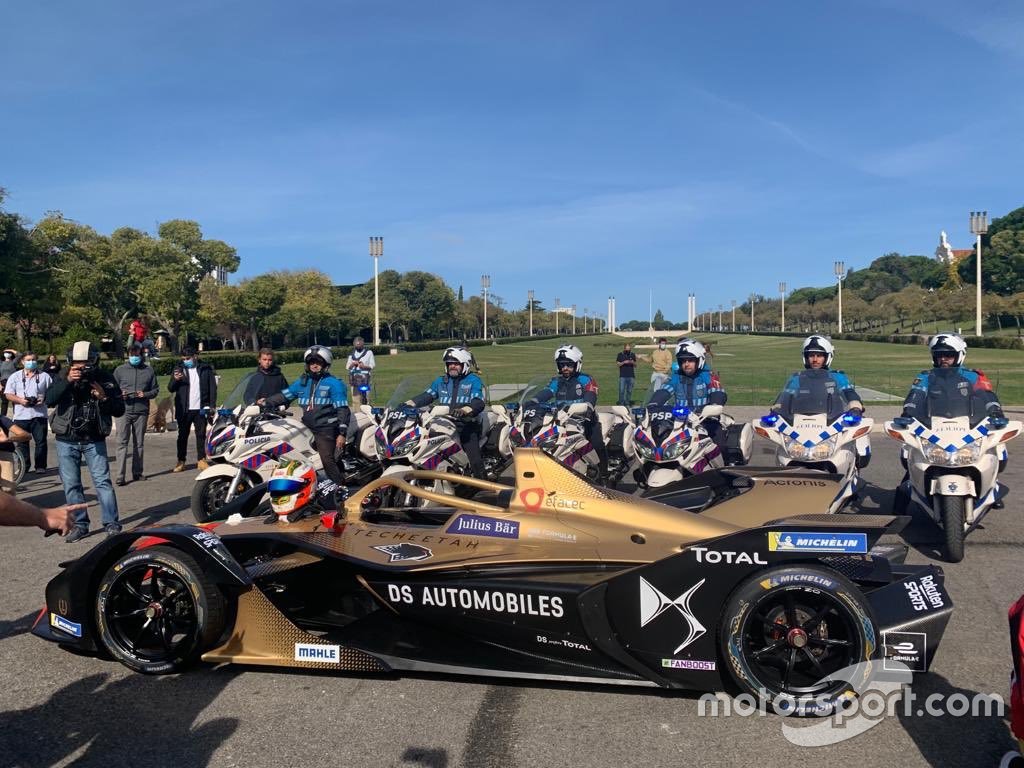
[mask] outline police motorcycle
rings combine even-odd
[[[652,393],[644,407],[633,408],[629,441],[639,467],[632,473],[639,487],[659,488],[714,468],[748,463],[752,442],[752,432],[747,424],[735,424],[733,419],[723,412],[723,406],[716,404],[705,405],[699,413],[687,407],[651,402]],[[715,428],[725,430],[729,434],[735,432],[739,441],[728,457],[710,436],[707,422],[714,419],[720,422]]]
[[[856,441],[868,437],[874,424],[874,420],[855,411],[845,411],[832,419],[827,412],[791,414],[789,421],[780,412],[772,412],[751,422],[754,432],[772,442],[776,447],[776,463],[782,467],[802,467],[840,475],[842,479],[839,492],[830,505],[829,512],[838,512],[858,491],[863,483],[858,470],[864,461],[858,456]]]
[[[551,400],[539,401],[538,397],[548,390],[551,380],[550,376],[541,375],[531,379],[521,393],[518,403],[508,409],[512,417],[512,422],[500,441],[500,453],[510,456],[515,448],[524,447],[539,448],[566,466],[596,481],[599,477],[599,461],[597,452],[586,434],[585,420],[590,414],[591,406],[585,403],[575,403],[561,406]],[[623,478],[631,463],[631,454],[627,445],[629,412],[625,406],[609,406],[595,408],[596,417],[600,420],[605,446],[608,451],[608,486],[613,487]]]
[[[220,407],[207,415],[213,422],[208,430],[206,448],[208,467],[198,475],[191,496],[191,509],[196,521],[205,522],[222,518],[220,508],[243,493],[268,481],[280,461],[305,461],[321,472],[322,463],[313,445],[312,434],[301,421],[285,409],[267,408],[243,402],[250,378],[259,374],[253,372],[242,378]],[[380,465],[373,446],[372,419],[367,406],[365,410],[352,408],[345,451],[339,459],[339,466],[345,475],[347,485],[362,485],[380,475]]]
[[[951,418],[932,417],[927,425],[912,417],[898,417],[884,424],[888,436],[902,443],[908,477],[898,488],[894,506],[896,515],[904,512],[912,501],[943,529],[947,561],[956,562],[963,560],[965,537],[978,527],[985,515],[1007,495],[1009,489],[997,480],[1005,454],[1005,444],[1020,435],[1023,422],[994,416],[971,428],[969,416]]]

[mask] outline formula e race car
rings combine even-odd
[[[938,566],[902,566],[905,546],[877,544],[882,534],[899,532],[902,518],[819,514],[823,490],[799,471],[732,468],[703,473],[711,489],[694,512],[600,487],[533,448],[516,451],[514,488],[463,476],[444,478],[477,491],[473,499],[428,490],[437,473],[414,471],[373,481],[333,512],[247,518],[232,515],[227,523],[138,529],[108,538],[62,571],[46,587],[46,604],[32,630],[36,635],[80,652],[105,653],[139,673],[171,673],[199,660],[364,673],[414,671],[743,692],[791,699],[794,712],[817,715],[855,695],[856,684],[839,673],[854,665],[878,666],[897,655],[914,670],[927,672],[953,608]],[[385,484],[396,484],[419,503],[403,508],[377,507]],[[236,508],[259,503],[260,487],[231,502]]]

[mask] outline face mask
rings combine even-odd
[[[130,365],[137,366],[141,363],[142,359],[140,356],[133,355],[128,358]]]
[[[190,359],[189,360],[185,360],[183,363],[184,367],[188,369],[191,369],[195,367],[195,361]]]
[[[24,362],[24,369],[31,371],[37,369],[37,361],[33,360]]]
[[[665,349],[665,344],[661,343],[659,343],[659,349]]]

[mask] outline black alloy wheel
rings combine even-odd
[[[95,607],[95,619],[102,645],[114,658],[135,671],[153,674],[176,672],[194,661],[221,636],[225,622],[225,604],[223,594],[208,578],[192,557],[169,546],[156,546],[128,553],[110,568],[99,585]]]
[[[727,604],[720,630],[721,649],[732,677],[744,693],[766,696],[772,700],[781,697],[791,713],[803,715],[829,714],[857,691],[857,685],[846,678],[852,676],[854,666],[874,659],[880,649],[868,606],[857,588],[837,572],[814,566],[790,566],[757,573],[737,588]],[[861,677],[872,670],[869,665],[858,672]]]

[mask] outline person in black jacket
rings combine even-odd
[[[214,368],[201,360],[193,347],[183,347],[180,364],[174,368],[168,390],[175,394],[175,418],[178,426],[177,449],[177,462],[172,472],[182,472],[185,468],[189,432],[194,427],[198,470],[205,470],[208,466],[205,457],[206,412],[215,406],[217,391]]]
[[[247,385],[244,396],[244,405],[262,404],[265,398],[278,393],[288,388],[288,381],[274,361],[273,351],[268,348],[262,348],[259,352],[257,369]]]
[[[50,425],[56,438],[59,467],[67,504],[80,506],[85,500],[81,476],[81,461],[87,463],[102,512],[102,522],[108,536],[120,532],[117,502],[111,481],[105,440],[111,431],[112,419],[124,415],[125,407],[120,388],[112,376],[98,367],[99,354],[93,344],[80,340],[67,352],[68,367],[46,391],[45,405],[55,408]],[[90,522],[86,509],[78,509],[75,513],[75,527],[64,540],[70,544],[87,535]]]

